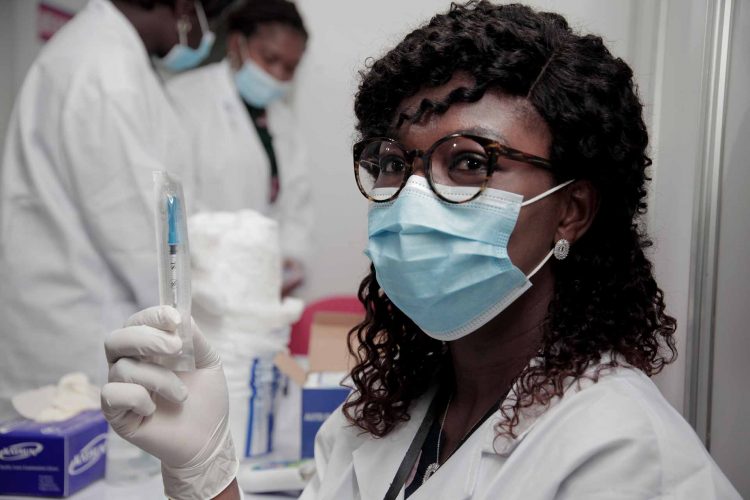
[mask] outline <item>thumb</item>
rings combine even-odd
[[[145,325],[164,331],[174,331],[181,322],[180,314],[175,308],[165,305],[161,305],[148,308],[140,311],[132,315],[126,322],[125,327]]]
[[[191,317],[191,322],[193,338],[193,343],[196,369],[221,367],[221,361],[219,355],[211,346],[208,342],[200,329],[193,319]]]

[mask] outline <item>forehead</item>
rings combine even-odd
[[[548,157],[551,138],[549,130],[545,122],[528,101],[521,97],[506,95],[496,91],[488,91],[477,101],[473,103],[461,102],[451,105],[444,114],[429,114],[417,123],[411,123],[407,120],[396,130],[396,138],[407,147],[425,150],[438,139],[455,132],[468,131],[496,140],[508,146],[537,156]],[[423,99],[442,102],[452,90],[461,87],[472,88],[474,84],[472,79],[460,75],[454,77],[447,83],[441,86],[423,89],[402,101],[396,113],[397,118],[402,112],[411,115],[417,111]]]
[[[299,31],[287,25],[274,22],[259,25],[257,29],[249,39],[247,44],[251,47],[254,46],[267,51],[271,51],[284,56],[290,59],[299,60],[302,56],[306,47],[306,39]]]

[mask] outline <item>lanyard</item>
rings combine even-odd
[[[395,500],[404,484],[408,475],[412,469],[423,446],[430,429],[435,419],[439,408],[445,401],[446,397],[440,397],[440,390],[432,401],[423,420],[398,469],[383,500]]]
[[[440,392],[434,397],[423,420],[398,469],[390,486],[385,495],[384,500],[395,500],[404,484],[408,475],[411,471],[421,451],[428,434],[437,416],[438,409],[447,402],[444,394],[441,398]],[[450,458],[488,418],[496,412],[501,404],[505,399],[510,389],[493,405],[492,405],[482,418],[467,432],[443,463],[447,462]]]

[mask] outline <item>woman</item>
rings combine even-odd
[[[410,34],[365,73],[354,105],[362,138],[353,149],[358,188],[370,199],[368,253],[374,266],[359,290],[367,318],[351,335],[352,351],[360,357],[350,376],[355,389],[348,401],[323,426],[316,440],[316,473],[302,499],[397,498],[400,492],[412,499],[740,498],[685,422],[648,379],[674,358],[675,320],[664,313],[664,301],[642,249],[650,244],[638,223],[646,208],[647,135],[629,66],[609,53],[599,37],[574,34],[562,17],[516,5],[498,6],[482,1],[455,7]],[[143,387],[127,383],[138,399],[104,386],[105,410],[113,424],[168,462],[181,449],[158,439],[153,423],[166,421]],[[153,329],[170,330],[177,319],[169,309],[146,311],[132,321],[152,325],[119,331],[108,341],[110,360],[129,355],[137,345],[143,353],[178,349],[173,337]],[[180,377],[193,397],[202,397],[198,373]],[[144,348],[138,337],[158,338],[170,349]],[[158,383],[143,386],[183,388],[166,372]],[[214,492],[228,484],[232,475],[215,473]],[[139,380],[124,368],[113,380]],[[195,449],[225,450],[197,439]],[[153,416],[144,426],[132,410]],[[205,374],[220,379],[213,368]],[[234,495],[231,485],[221,495]]]
[[[294,75],[306,49],[308,34],[295,4],[286,0],[252,0],[230,13],[227,22],[227,57],[222,61],[176,77],[169,82],[168,89],[193,134],[197,173],[199,208],[212,211],[230,211],[252,209],[278,220],[284,263],[283,295],[287,295],[303,283],[304,275],[304,261],[309,251],[312,215],[310,204],[310,187],[307,172],[308,160],[292,109],[283,98],[289,92]]]

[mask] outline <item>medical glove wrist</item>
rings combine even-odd
[[[205,448],[206,453],[197,456],[193,462],[179,467],[172,467],[162,461],[162,476],[166,495],[171,499],[180,500],[201,500],[213,498],[223,491],[237,476],[238,464],[228,425],[226,425],[221,435],[211,439],[211,444]]]
[[[238,464],[229,429],[227,385],[219,356],[209,345],[198,328],[192,323],[196,362],[196,370],[191,372],[173,372],[149,361],[156,356],[178,355],[182,344],[174,332],[181,319],[176,310],[167,306],[159,306],[141,311],[130,318],[124,328],[109,334],[105,340],[105,350],[110,367],[109,382],[102,389],[102,410],[115,431],[125,439],[160,459],[162,463],[162,472],[165,494],[175,500],[201,500],[214,497],[226,488],[237,475]]]

